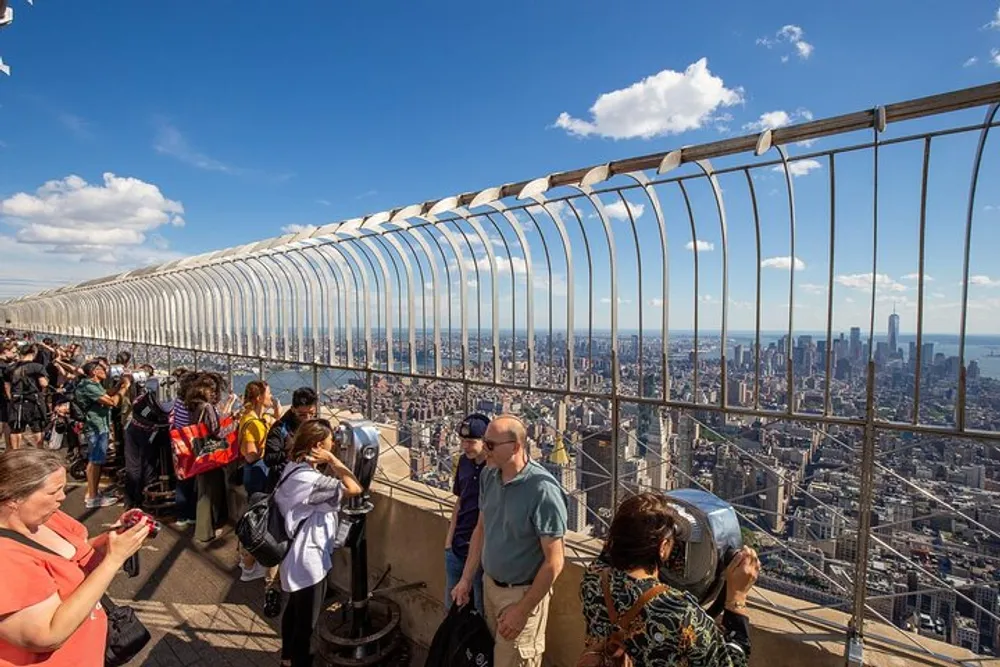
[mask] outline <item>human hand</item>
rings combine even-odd
[[[147,523],[143,521],[120,533],[114,530],[107,533],[107,540],[108,544],[106,558],[116,564],[119,569],[129,557],[138,552],[142,545],[149,536],[150,532]]]
[[[454,603],[460,606],[463,606],[469,603],[471,595],[472,583],[463,577],[451,591],[451,596]]]
[[[312,464],[328,464],[337,467],[344,467],[342,462],[329,450],[317,446],[312,448],[312,449],[306,460]]]
[[[735,594],[745,597],[752,588],[760,574],[761,565],[756,551],[749,547],[744,547],[736,556],[727,568],[725,574],[728,592]]]
[[[528,613],[523,610],[520,603],[507,606],[500,613],[498,617],[497,629],[500,635],[506,640],[511,641],[515,639],[523,630],[527,621]]]

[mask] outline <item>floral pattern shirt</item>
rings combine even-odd
[[[625,640],[625,648],[637,667],[747,667],[750,653],[749,626],[746,617],[727,611],[723,614],[722,628],[700,607],[696,599],[687,592],[671,588],[654,598],[643,608],[635,625],[636,630]],[[581,595],[588,639],[600,640],[611,635],[614,630],[608,615],[601,580],[602,573],[610,568],[610,589],[616,612],[621,615],[631,608],[645,591],[659,583],[654,579],[636,579],[597,560],[587,569],[581,585]]]

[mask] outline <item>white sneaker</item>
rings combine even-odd
[[[118,504],[118,500],[111,496],[100,495],[90,498],[85,498],[85,509],[95,509],[113,506]]]
[[[255,563],[251,568],[247,568],[241,565],[242,572],[240,578],[240,582],[249,582],[264,578],[268,570],[259,563]]]

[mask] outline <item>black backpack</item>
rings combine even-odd
[[[284,519],[273,498],[280,485],[292,475],[289,473],[282,477],[270,493],[255,493],[250,497],[248,508],[236,524],[235,532],[241,544],[257,561],[266,567],[275,567],[281,563],[308,518],[302,520],[291,537],[287,535]]]
[[[425,667],[492,667],[493,663],[494,642],[484,619],[470,603],[461,607],[454,603],[448,614],[434,635],[429,651]]]

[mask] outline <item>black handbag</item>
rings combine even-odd
[[[105,667],[119,667],[128,663],[144,648],[151,638],[149,631],[138,618],[131,607],[115,605],[108,595],[104,594],[101,599],[101,604],[108,618],[108,623],[105,653]],[[63,558],[59,554],[17,532],[6,529],[0,529],[0,537],[5,537],[37,550]]]
[[[242,546],[264,567],[275,567],[281,563],[299,533],[308,519],[303,519],[296,528],[294,533],[290,538],[287,534],[284,519],[273,498],[278,488],[292,473],[287,473],[280,479],[271,493],[254,493],[249,500],[249,506],[235,527],[235,532]]]

